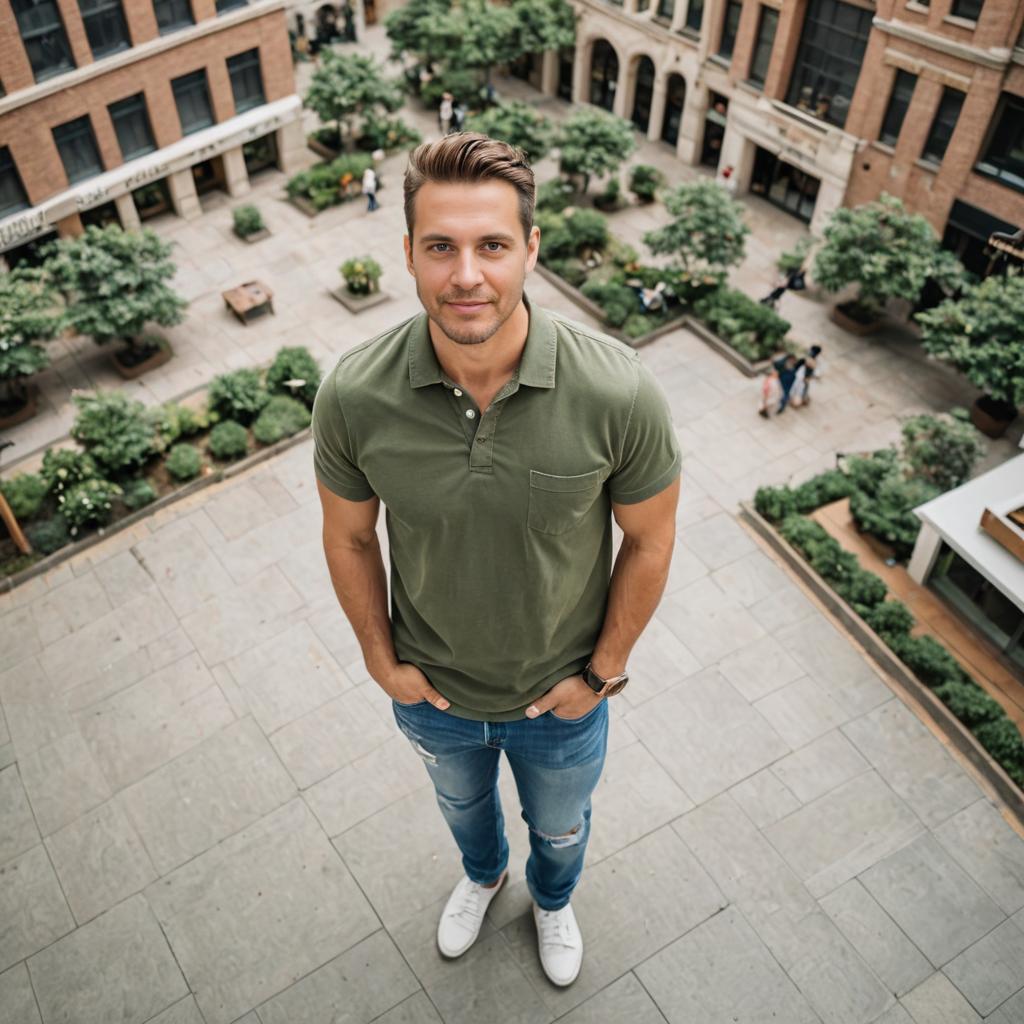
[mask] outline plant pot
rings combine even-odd
[[[989,396],[985,395],[978,398],[971,407],[970,416],[971,421],[982,433],[991,438],[996,439],[1003,436],[1006,431],[1016,418],[1017,410],[1009,403],[1000,401]]]
[[[123,379],[129,380],[137,378],[147,372],[168,362],[173,357],[173,350],[168,342],[162,339],[156,349],[139,358],[132,358],[141,354],[131,347],[115,350],[111,356],[111,360],[116,370]]]
[[[852,334],[863,336],[875,333],[881,328],[881,319],[864,320],[851,314],[855,307],[853,303],[842,303],[833,307],[830,316],[833,322]]]
[[[331,290],[330,294],[347,309],[351,312],[357,314],[362,311],[388,300],[390,296],[378,288],[367,294],[354,294],[344,285]]]
[[[245,235],[240,234],[236,231],[234,232],[240,239],[248,244],[252,244],[270,236],[270,231],[265,227]]]
[[[24,400],[20,405],[0,403],[0,429],[11,427],[31,419],[38,412],[38,388],[34,385],[30,384],[26,386]]]

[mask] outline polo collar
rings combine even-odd
[[[529,313],[528,337],[517,372],[519,385],[552,389],[555,385],[557,338],[555,326],[544,310],[530,302],[524,294],[523,298]],[[410,327],[408,343],[410,386],[415,389],[435,384],[443,383],[445,379],[430,338],[427,313],[416,316]]]

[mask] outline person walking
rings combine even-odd
[[[583,964],[583,939],[570,901],[581,875],[592,823],[591,795],[601,775],[607,746],[608,702],[627,685],[628,656],[661,599],[674,545],[681,458],[664,396],[636,350],[530,302],[523,289],[543,243],[533,221],[536,182],[522,150],[477,133],[461,133],[422,145],[411,154],[404,181],[405,259],[424,312],[345,353],[319,388],[313,411],[314,465],[322,508],[325,557],[338,600],[360,643],[368,673],[391,699],[396,724],[422,759],[465,871],[441,912],[435,939],[444,957],[461,957],[478,937],[486,911],[508,876],[509,847],[497,784],[502,751],[513,771],[531,847],[526,869],[542,969],[554,985],[571,985]],[[387,507],[391,598],[376,532],[380,503]],[[625,535],[613,566],[613,518]]]
[[[819,345],[814,345],[809,349],[808,354],[797,361],[795,377],[792,390],[791,402],[796,408],[809,404],[810,400],[809,388],[811,379],[816,376],[820,376],[819,359],[823,348]]]
[[[453,116],[452,127],[455,132],[460,132],[464,130],[465,124],[465,119],[468,112],[464,102],[460,101],[453,105]]]
[[[439,107],[439,116],[440,130],[443,137],[450,133],[453,114],[453,95],[449,92],[444,92]]]
[[[374,212],[379,208],[379,204],[377,200],[376,195],[378,184],[377,174],[373,166],[368,166],[363,174],[362,181],[362,191],[368,198],[367,212]]]
[[[791,353],[786,353],[775,360],[773,366],[778,376],[778,383],[780,394],[780,400],[775,414],[783,414],[790,399],[793,386],[795,382],[797,373],[797,357]]]

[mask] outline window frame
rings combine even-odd
[[[942,95],[934,113],[921,153],[921,159],[937,166],[941,164],[958,124],[966,94],[960,90],[944,85]],[[941,145],[941,151],[937,153],[932,148],[937,137],[935,132],[940,126],[940,122],[943,115],[944,106],[948,100],[953,100],[959,96],[956,112],[949,129],[949,135]]]
[[[979,20],[982,12],[984,0],[953,0],[950,10],[952,16],[975,22]],[[968,13],[964,12],[964,8],[968,8]]]
[[[226,58],[226,64],[231,86],[236,115],[266,103],[266,92],[262,74],[262,64],[260,50],[258,46]],[[254,65],[259,88],[259,98],[254,102],[250,102],[251,97],[246,97],[244,104],[239,102],[239,95],[236,86],[236,81],[250,71]],[[250,59],[250,64],[237,64],[244,59]],[[236,66],[232,67],[234,61]]]
[[[702,27],[705,4],[705,0],[688,0],[687,4],[687,8],[682,28],[699,35]]]
[[[97,176],[105,171],[102,155],[97,144],[95,131],[89,114],[84,114],[54,127],[50,130],[70,185],[73,186]],[[87,172],[74,174],[65,155],[65,147],[70,144],[77,144],[84,140],[95,156],[94,169],[90,168]]]
[[[153,9],[157,24],[159,35],[163,36],[195,25],[195,14],[190,0],[152,0]],[[161,24],[160,15],[161,9],[172,9],[170,8],[184,9],[187,13],[187,18],[179,18],[165,25]]]
[[[107,108],[124,162],[128,162],[155,151],[157,147],[146,100],[145,93],[141,91],[137,93],[108,104]],[[146,135],[149,141],[148,148],[135,149],[130,151],[126,149],[119,123],[125,123],[129,115],[141,112]]]
[[[1024,118],[1024,99],[1014,94],[1003,92],[997,104],[995,113],[978,161],[974,169],[979,173],[1019,192],[1024,192],[1024,155],[1019,166],[1019,174],[1013,170],[1013,165],[1009,168],[1004,168],[990,158],[992,148],[1003,128],[1004,118],[1007,118],[1008,125],[1021,124],[1021,145],[1024,152],[1024,121],[1015,121],[1007,115],[1007,108],[1016,103],[1019,107],[1018,118]]]
[[[907,112],[912,102],[918,79],[916,75],[901,68],[896,70],[889,98],[879,131],[878,141],[886,145],[896,147]],[[896,103],[903,100],[897,94],[901,81],[905,83],[908,78],[911,83],[902,112],[895,115],[898,120],[893,129],[889,126],[890,118],[894,113]]]
[[[12,191],[19,193],[21,198],[14,203],[6,206],[0,205],[0,219],[4,219],[31,207],[31,204],[17,165],[9,146],[0,146],[0,180],[7,175],[11,175],[10,179],[16,187]]]
[[[99,60],[130,48],[133,45],[127,23],[122,0],[78,0],[78,7],[93,58]],[[108,16],[115,11],[115,19],[118,23],[120,34],[120,42],[105,49],[97,49],[90,31],[90,22],[94,23],[103,16]],[[87,12],[86,6],[94,8]]]
[[[746,81],[759,89],[763,90],[767,75],[777,32],[779,13],[778,9],[760,3],[760,8],[758,22],[748,75]],[[765,42],[764,33],[765,23],[768,18],[773,19],[770,40],[767,41],[767,51],[762,51]],[[764,74],[756,78],[758,58],[764,52]]]
[[[248,6],[249,0],[215,0],[215,10],[217,17],[233,10]]]
[[[39,7],[26,7],[19,13],[17,0],[12,0],[11,8],[18,26],[19,36],[27,58],[32,69],[34,81],[39,83],[75,69],[77,65],[68,37],[61,10],[56,0],[48,0],[50,9],[55,19],[47,25],[30,25],[31,14],[39,12]],[[56,40],[63,51],[62,61],[58,63],[37,64],[33,59],[30,47],[38,40],[43,40],[51,36],[50,42]]]
[[[742,17],[743,5],[742,0],[726,0],[723,16],[722,27],[717,53],[721,57],[731,61],[733,56],[739,27]],[[735,21],[730,34],[730,14],[736,11]],[[725,48],[727,39],[729,40],[728,49]]]
[[[216,117],[212,102],[207,71],[205,66],[179,76],[171,80],[171,86],[179,119],[179,123],[183,136],[190,135],[216,124]],[[198,83],[202,82],[206,106],[209,113],[209,121],[195,126],[187,128],[182,115],[182,107],[181,100],[183,95],[188,95],[185,90],[194,91],[198,93],[198,89],[190,83]]]

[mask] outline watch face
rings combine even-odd
[[[606,696],[612,696],[619,693],[624,688],[628,681],[628,676],[623,676],[608,687]]]

